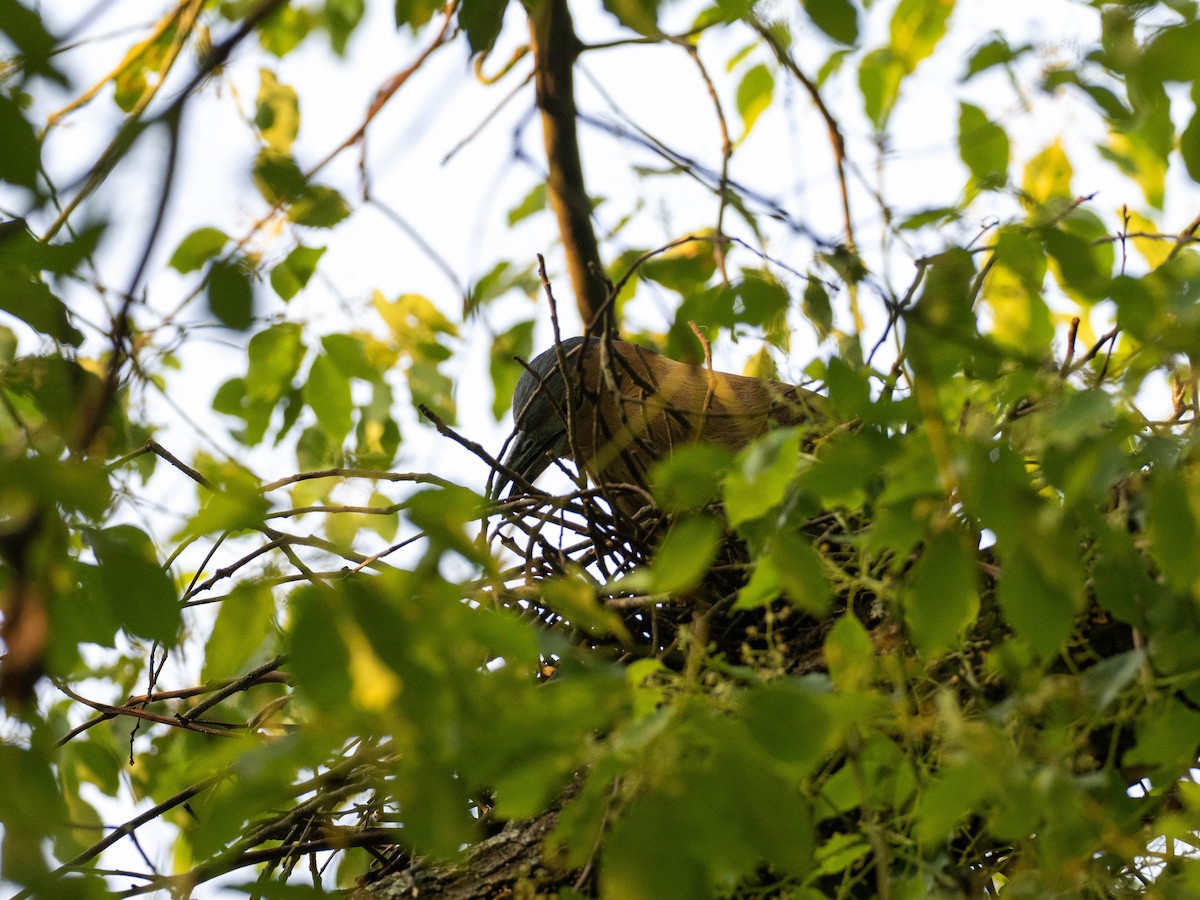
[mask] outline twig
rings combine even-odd
[[[216,691],[204,701],[177,716],[180,721],[189,723],[194,721],[200,715],[234,694],[239,692],[257,683],[265,676],[273,672],[286,662],[287,655],[279,655]]]
[[[1178,234],[1174,245],[1166,258],[1165,262],[1169,262],[1176,257],[1183,247],[1194,240],[1197,231],[1200,230],[1200,213]]]
[[[116,828],[106,837],[67,862],[53,870],[35,884],[27,887],[13,896],[10,900],[27,900],[40,892],[43,887],[66,873],[76,869],[98,856],[105,850],[124,837],[132,834],[141,826],[157,818],[167,811],[183,804],[218,782],[224,776],[219,774],[209,777],[181,791]]]
[[[432,41],[420,52],[414,61],[396,73],[379,88],[362,121],[353,132],[303,174],[306,180],[310,178],[344,151],[360,143],[365,137],[370,124],[386,105],[431,55],[445,43],[460,0],[451,0],[444,9],[442,25]]]
[[[733,152],[733,146],[730,136],[727,122],[720,99],[713,82],[699,54],[697,46],[689,39],[676,42],[683,47],[695,64],[705,85],[713,105],[721,138],[721,168],[718,186],[718,211],[715,232],[718,239],[724,236],[723,224],[729,197],[729,169]],[[718,241],[714,245],[714,254],[724,284],[729,282],[726,266],[725,243]]]
[[[1070,371],[1076,347],[1076,343],[1078,331],[1081,321],[1080,317],[1076,316],[1071,319],[1068,332],[1067,341],[1067,349],[1061,371],[1065,375]]]
[[[371,480],[397,482],[410,482],[420,484],[433,484],[443,487],[450,487],[453,483],[441,477],[427,473],[399,473],[380,470],[373,470],[353,468],[329,468],[329,469],[309,471],[287,476],[261,486],[258,492],[266,493],[304,481],[325,478],[358,478]]]
[[[216,728],[191,722],[181,722],[176,718],[151,713],[133,706],[116,706],[88,699],[72,690],[63,683],[55,679],[53,681],[56,687],[73,700],[112,717],[124,715],[174,727],[179,727],[189,730],[220,737],[237,737],[231,727]]]
[[[815,83],[809,79],[762,21],[752,14],[745,18],[751,26],[769,45],[781,64],[793,74],[805,89],[825,122],[834,157],[842,204],[842,211],[847,240],[847,248],[857,256],[855,236],[851,215],[847,182],[845,174],[845,143],[838,123],[827,107]]]

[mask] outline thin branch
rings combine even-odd
[[[718,212],[715,233],[718,238],[724,237],[724,220],[729,198],[729,171],[733,150],[727,122],[721,102],[715,86],[699,54],[698,48],[690,41],[685,40],[679,42],[696,65],[713,105],[721,138],[721,168],[718,186]],[[714,246],[714,252],[723,283],[728,283],[724,242],[718,241]]]
[[[200,715],[234,694],[242,691],[249,687],[259,683],[261,679],[272,673],[287,661],[287,655],[278,655],[270,660],[216,691],[204,701],[191,708],[177,717],[182,722],[193,722]]]
[[[141,826],[157,818],[166,812],[185,803],[219,781],[224,775],[213,775],[179,792],[166,800],[116,828],[106,837],[78,855],[50,872],[34,885],[27,887],[13,896],[10,900],[27,900],[40,892],[43,886],[56,880],[61,876],[82,866],[99,855],[122,838],[132,834]]]
[[[764,23],[751,14],[746,19],[751,26],[769,45],[781,64],[791,72],[805,89],[825,122],[833,153],[842,202],[842,211],[848,249],[857,255],[854,228],[852,222],[848,189],[845,171],[845,143],[839,124],[826,105],[816,85],[799,67],[788,52],[779,42]]]

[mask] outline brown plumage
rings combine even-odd
[[[555,347],[535,357],[515,388],[513,408],[517,429],[504,464],[530,483],[555,459],[571,457],[577,448],[584,471],[595,484],[645,486],[651,465],[681,445],[701,439],[738,451],[773,426],[831,424],[826,399],[797,386],[710,370],[679,362],[639,346],[619,341],[603,342],[597,338],[570,338],[561,344],[568,379],[564,381]],[[630,497],[618,503],[627,512],[636,511],[642,503]],[[501,497],[509,479],[500,477],[494,493]],[[568,418],[574,433],[573,442],[567,435]],[[566,403],[574,398],[569,415]]]

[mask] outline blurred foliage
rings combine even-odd
[[[244,867],[259,867],[247,896],[309,897],[425,859],[460,860],[505,823],[554,813],[540,869],[519,876],[565,896],[633,897],[1200,896],[1200,552],[1200,461],[1196,437],[1200,302],[1198,227],[1168,224],[1200,178],[1200,22],[1194,1],[1091,3],[1098,39],[1060,54],[1060,36],[973,35],[944,123],[959,196],[947,205],[897,210],[854,173],[888,167],[891,130],[957,26],[954,0],[806,0],[785,13],[734,0],[701,3],[683,35],[662,32],[678,10],[651,0],[604,0],[605,33],[581,36],[584,56],[613,32],[662,54],[725,47],[720,67],[703,68],[723,131],[713,172],[670,150],[639,178],[695,180],[712,188],[713,216],[652,246],[623,229],[659,215],[636,198],[608,198],[629,211],[601,241],[620,314],[657,305],[667,320],[634,337],[681,360],[702,363],[707,340],[762,346],[746,370],[772,378],[799,333],[820,346],[807,371],[847,424],[820,437],[777,429],[741,453],[689,446],[660,464],[650,489],[661,512],[639,531],[599,533],[605,511],[587,491],[497,510],[462,472],[392,472],[406,441],[447,440],[416,424],[416,409],[453,428],[461,398],[485,395],[466,348],[487,345],[492,413],[500,420],[534,346],[534,320],[512,300],[543,290],[532,260],[491,260],[457,297],[379,288],[338,329],[297,310],[320,282],[339,227],[361,210],[321,163],[301,163],[304,100],[275,64],[314,39],[352,59],[364,0],[177,2],[136,35],[100,85],[70,85],[72,36],[53,33],[32,1],[0,0],[0,196],[11,220],[0,223],[0,689],[0,877],[24,896],[93,897],[191,888]],[[148,132],[166,137],[168,177],[194,140],[179,114],[229,64],[257,70],[258,94],[239,100],[255,145],[245,162],[259,219],[246,233],[202,220],[162,256],[189,294],[165,313],[139,283],[111,290],[97,274],[122,250],[106,245],[104,182]],[[808,223],[728,175],[728,166],[800,95],[819,104],[846,210]],[[179,350],[207,330],[245,352],[210,401],[223,433],[187,449],[160,445],[171,388],[192,376]],[[517,3],[395,0],[396,28],[479,57],[525,33]],[[42,147],[86,103],[109,104],[121,123],[83,183],[53,183]],[[1092,148],[1064,133],[1029,150],[1024,111],[1067,108],[1058,121],[1103,135]],[[167,870],[129,874],[128,836],[158,831],[174,849]],[[1131,197],[1117,210],[1090,198],[1089,165],[1124,176]],[[546,220],[547,189],[539,182],[500,217],[511,229]],[[780,225],[809,243],[808,259],[774,259],[765,235]],[[264,452],[297,474],[264,485],[248,464]],[[185,92],[159,94],[178,66],[197,71]],[[80,291],[100,296],[103,320],[76,309]],[[75,99],[51,116],[48,99],[69,86]]]

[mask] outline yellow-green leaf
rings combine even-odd
[[[1060,139],[1056,140],[1028,161],[1025,167],[1022,182],[1022,190],[1026,197],[1036,205],[1044,205],[1052,199],[1069,199],[1073,197],[1071,186],[1073,168]]]
[[[925,655],[933,655],[951,646],[975,619],[979,610],[979,597],[972,550],[963,535],[951,531],[934,536],[917,564],[910,587],[904,598],[905,619],[915,644]]]
[[[300,123],[300,117],[297,91],[289,85],[281,84],[270,70],[262,68],[260,72],[260,81],[255,118],[255,124],[262,138],[270,148],[282,154],[290,154],[292,146],[297,136]]]
[[[304,398],[316,415],[318,423],[336,445],[342,442],[352,426],[353,405],[349,380],[326,355],[322,354],[315,359],[304,384]]]
[[[760,115],[770,106],[774,88],[774,77],[765,65],[759,64],[747,71],[738,86],[736,96],[737,108],[743,123],[742,140],[747,135]]]

